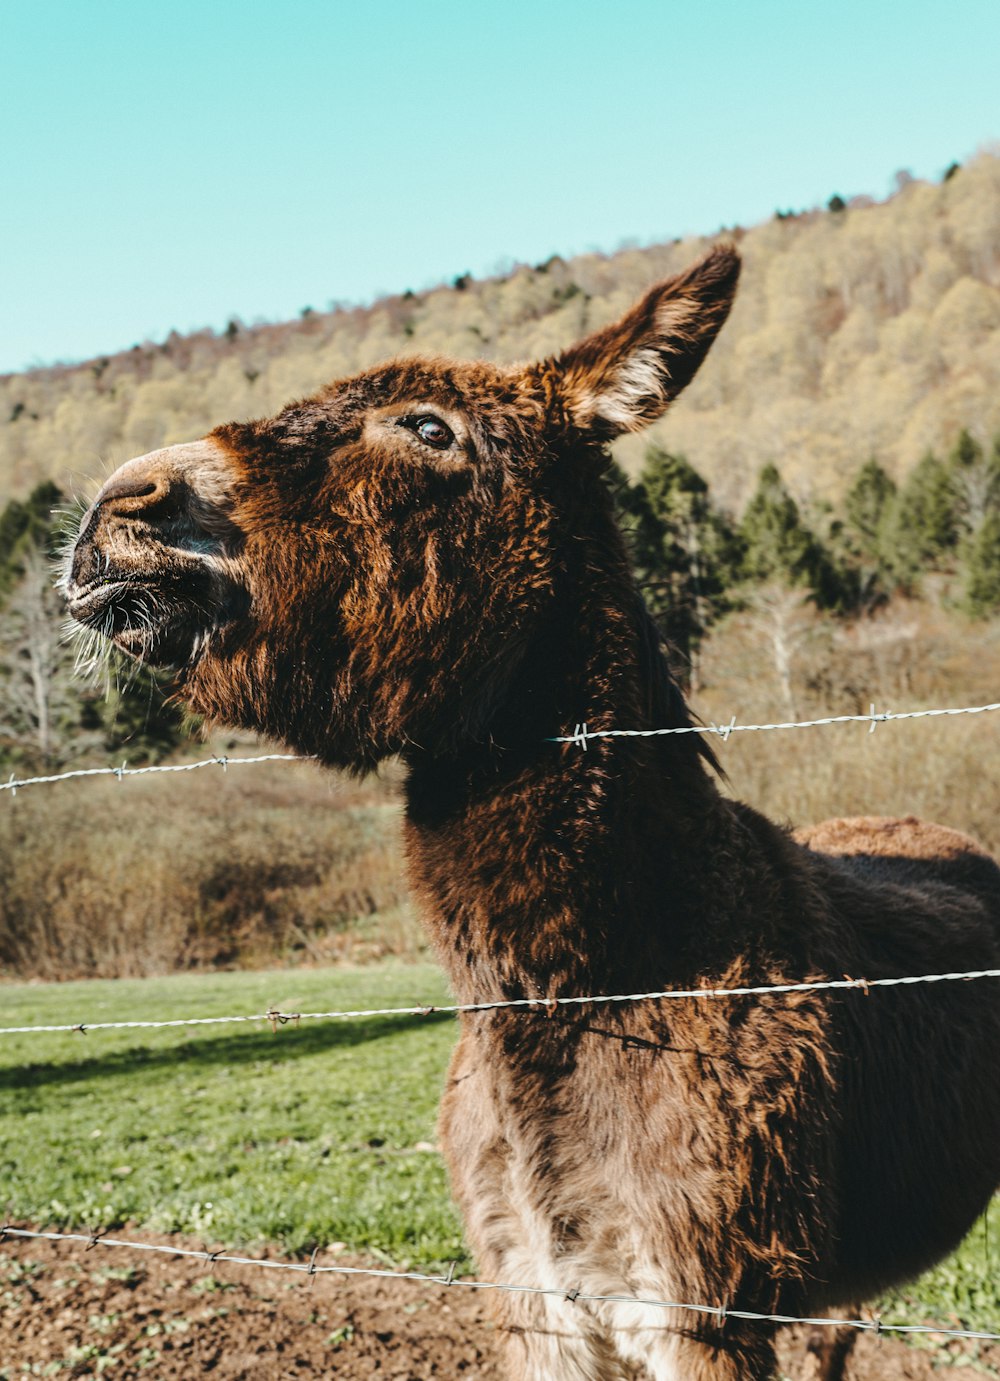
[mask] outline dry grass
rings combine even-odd
[[[4,875],[0,906],[0,975],[23,978],[118,977],[166,973],[177,969],[323,963],[425,953],[421,932],[406,900],[400,853],[398,771],[360,784],[302,765],[277,764],[162,778],[85,782],[24,791],[0,804],[0,851]],[[730,737],[719,749],[733,792],[779,819],[804,824],[840,814],[916,814],[966,830],[1000,856],[1000,715],[884,724],[872,735],[861,725]],[[842,628],[795,610],[789,635],[793,643],[791,691],[798,716],[893,709],[982,703],[1000,698],[1000,621],[974,625],[931,605],[898,603],[882,619]],[[784,692],[759,625],[745,612],[723,624],[705,651],[697,709],[708,722],[758,722],[785,717]]]
[[[919,815],[966,831],[1000,856],[1000,718],[1000,714],[884,724],[871,734],[863,724],[759,734],[736,734],[718,748],[733,793],[777,819],[804,825],[837,815]],[[872,701],[880,711],[982,704],[1000,700],[1000,621],[974,624],[931,605],[898,603],[885,617],[839,630],[829,622],[806,620],[793,664],[794,709],[799,717],[868,712]],[[706,648],[703,691],[695,698],[700,715],[708,722],[759,722],[785,718],[778,678],[770,664],[768,651],[744,615],[734,615]]]
[[[0,814],[0,853],[5,859],[5,883],[0,903],[0,971],[10,976],[45,978],[140,976],[196,967],[255,967],[276,962],[357,960],[422,952],[419,931],[407,909],[399,853],[397,792],[391,777],[358,785],[307,766],[276,764],[215,773],[214,769],[177,777],[69,783],[21,792]]]

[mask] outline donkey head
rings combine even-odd
[[[529,653],[567,616],[573,545],[604,514],[602,542],[615,544],[600,476],[606,442],[655,419],[693,376],[730,309],[740,266],[733,250],[717,249],[687,272],[652,289],[626,316],[553,359],[526,367],[420,360],[394,361],[338,383],[266,420],[222,425],[200,442],[167,448],[126,462],[107,481],[84,520],[63,581],[73,617],[142,661],[178,666],[180,695],[195,711],[215,721],[262,731],[331,762],[362,768],[413,744],[438,751],[487,728]]]

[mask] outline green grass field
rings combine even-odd
[[[12,1219],[58,1228],[134,1226],[198,1236],[209,1246],[269,1244],[294,1255],[339,1242],[397,1265],[436,1269],[452,1258],[471,1268],[436,1145],[435,1112],[456,1027],[447,1016],[291,1023],[273,1032],[268,1024],[0,1037],[0,1201]],[[188,975],[158,979],[0,986],[0,1025],[47,1024],[239,1013],[422,1004],[447,1001],[444,979],[431,964],[386,964],[376,968]],[[992,1225],[983,1219],[953,1258],[880,1306],[886,1321],[927,1321],[1000,1331],[1000,1272],[989,1249],[999,1241],[1000,1215],[994,1203]]]
[[[456,1028],[452,1019],[416,1017],[290,1024],[273,1033],[269,1024],[2,1037],[0,1043],[0,1199],[10,1216],[52,1226],[137,1224],[157,1231],[195,1234],[212,1244],[271,1242],[294,1254],[338,1242],[401,1262],[437,1263],[464,1255],[459,1220],[448,1196],[441,1156],[435,1152],[435,1110]],[[262,1012],[272,1005],[286,1011],[404,1005],[447,1000],[440,972],[427,964],[373,969],[246,973],[0,987],[0,1026]]]

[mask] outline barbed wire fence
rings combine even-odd
[[[713,987],[651,991],[641,993],[517,998],[466,1004],[422,1004],[411,1006],[307,1012],[286,1012],[272,1007],[262,1013],[183,1018],[86,1022],[0,1027],[0,1036],[138,1029],[161,1029],[229,1024],[270,1023],[275,1032],[280,1026],[311,1020],[342,1020],[484,1013],[510,1009],[538,1009],[550,1015],[562,1008],[671,1000],[717,999],[840,990],[859,990],[865,993],[872,989],[1000,977],[1000,968],[896,977],[836,979],[741,987]]]
[[[101,1233],[67,1233],[21,1229],[9,1224],[0,1224],[0,1243],[8,1237],[82,1243],[88,1249],[103,1247],[203,1260],[211,1264],[222,1262],[267,1270],[282,1270],[313,1276],[326,1274],[408,1281],[450,1288],[513,1293],[577,1302],[637,1305],[654,1309],[688,1312],[710,1317],[722,1325],[728,1320],[847,1328],[879,1334],[932,1335],[971,1340],[1000,1341],[1000,1333],[978,1330],[943,1328],[922,1324],[896,1324],[876,1316],[866,1319],[797,1316],[619,1294],[605,1294],[555,1288],[466,1279],[457,1275],[454,1261],[445,1275],[341,1264],[317,1265],[318,1249],[307,1263],[246,1256],[219,1250],[203,1250],[113,1238]]]
[[[314,761],[311,757],[302,755],[272,754],[230,757],[223,755],[217,755],[190,763],[178,764],[157,764],[130,768],[125,761],[118,767],[81,768],[45,775],[18,779],[12,772],[8,781],[0,784],[0,792],[10,792],[15,798],[18,790],[29,787],[54,784],[73,779],[105,777],[116,777],[121,783],[125,778],[161,774],[187,773],[211,766],[221,767],[224,772],[231,766],[253,765],[268,762],[291,762]]]
[[[317,1266],[318,1248],[307,1263],[246,1256],[221,1250],[210,1251],[115,1238],[102,1231],[83,1233],[34,1230],[0,1222],[0,1245],[8,1238],[82,1244],[87,1248],[102,1247],[306,1274],[384,1278],[481,1291],[502,1291],[591,1303],[624,1304],[709,1316],[723,1325],[727,1319],[778,1324],[795,1324],[870,1332],[1000,1342],[1000,1332],[886,1322],[876,1315],[869,1319],[808,1317],[750,1311],[699,1302],[682,1302],[468,1279],[457,1276],[454,1261],[445,1275],[338,1264]],[[792,993],[855,990],[867,994],[871,989],[1000,978],[1000,968],[930,974],[867,978],[820,979],[757,986],[661,990],[642,993],[520,998],[470,1004],[422,1004],[417,1006],[290,1013],[269,1007],[264,1013],[163,1019],[110,1021],[0,1027],[0,1036],[212,1026],[226,1024],[270,1024],[273,1031],[305,1021],[475,1014],[510,1009],[554,1012],[562,1008],[670,1000],[700,1000],[787,995]],[[764,724],[718,723],[648,729],[589,729],[586,723],[576,725],[571,734],[554,736],[546,742],[586,747],[594,739],[642,738],[691,733],[719,736],[725,742],[734,734],[793,730],[849,724],[867,724],[869,733],[885,723],[1000,712],[1000,701],[982,705],[879,713],[873,703],[868,714],[847,714],[800,721],[778,721]],[[113,776],[121,782],[127,777],[196,771],[203,768],[314,761],[306,755],[269,753],[235,757],[215,755],[192,763],[85,768],[20,779],[13,774],[0,788],[14,796],[22,789],[79,779]]]
[[[726,741],[734,734],[804,729],[851,724],[865,724],[871,734],[879,724],[936,718],[977,715],[1000,711],[1000,701],[982,705],[924,709],[902,712],[878,711],[873,703],[868,714],[848,714],[797,721],[779,721],[756,724],[741,724],[734,716],[727,722],[644,729],[589,729],[586,723],[577,724],[571,734],[553,736],[543,741],[558,744],[574,744],[584,749],[589,742],[602,739],[641,738],[693,734],[716,736]],[[315,762],[311,755],[269,753],[257,755],[232,757],[218,754],[190,763],[178,764],[160,764],[131,767],[125,762],[118,766],[73,769],[45,775],[18,778],[12,773],[8,781],[0,783],[0,793],[9,792],[14,796],[22,789],[84,778],[115,777],[121,782],[126,778],[164,774],[186,773],[214,766],[227,770],[231,766],[251,765],[269,762]]]

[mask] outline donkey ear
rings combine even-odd
[[[695,374],[730,310],[739,276],[740,260],[734,248],[718,247],[685,272],[656,286],[617,322],[599,330],[542,367],[561,400],[564,413],[578,430],[596,432],[604,439],[642,428],[658,417]]]

